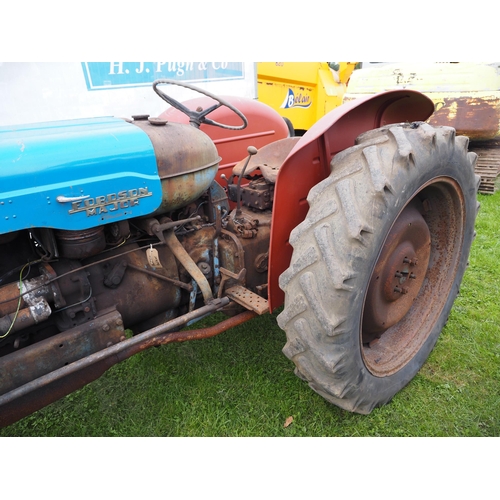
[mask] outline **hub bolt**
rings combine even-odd
[[[418,260],[416,257],[414,260],[408,259],[406,256],[403,260],[403,263],[408,264],[415,266],[417,265],[418,261]]]

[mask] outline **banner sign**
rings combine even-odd
[[[83,62],[82,66],[88,90],[99,90],[145,86],[150,86],[154,80],[162,78],[177,80],[185,82],[207,82],[225,80],[241,80],[245,79],[243,62]]]

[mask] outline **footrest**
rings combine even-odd
[[[239,304],[247,309],[255,312],[260,315],[269,312],[268,301],[255,293],[249,290],[242,286],[235,286],[226,290],[225,295],[235,302]]]

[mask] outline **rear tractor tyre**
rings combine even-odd
[[[345,410],[365,414],[386,403],[414,377],[429,356],[447,320],[468,262],[468,256],[474,235],[474,224],[479,205],[476,196],[480,178],[473,173],[477,155],[467,151],[468,138],[455,136],[455,130],[448,127],[433,127],[421,122],[386,126],[360,135],[354,146],[336,155],[331,162],[331,175],[312,189],[308,196],[309,209],[306,219],[293,230],[290,236],[293,253],[290,266],[280,277],[280,287],[285,291],[285,305],[277,323],[286,331],[287,342],[282,352],[296,364],[296,373],[324,398]]]

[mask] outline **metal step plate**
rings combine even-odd
[[[226,290],[226,294],[230,299],[239,304],[247,309],[255,312],[260,315],[269,312],[268,301],[251,291],[241,286],[235,286]]]

